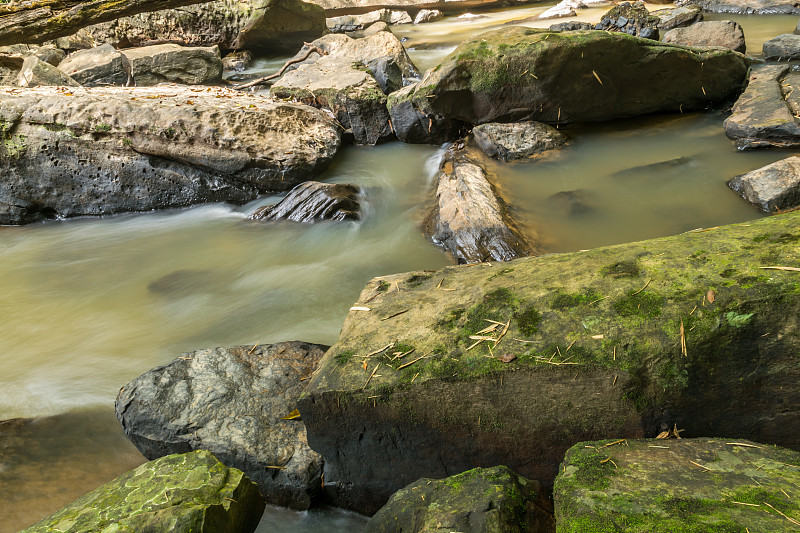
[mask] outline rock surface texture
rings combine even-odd
[[[29,55],[24,61],[17,80],[17,84],[22,87],[49,86],[62,86],[77,87],[81,85],[72,78],[54,66],[41,60],[36,55]]]
[[[220,81],[222,72],[222,62],[218,47],[184,47],[174,44],[163,44],[123,50],[122,52],[130,63],[131,72],[135,86],[152,86],[160,83],[171,82],[189,85],[210,84]]]
[[[437,272],[415,272],[375,278],[358,297],[371,311],[350,311],[337,342],[326,354],[299,403],[311,447],[326,457],[325,492],[334,502],[369,513],[375,512],[395,491],[421,477],[439,478],[475,467],[504,464],[522,476],[540,481],[544,490],[551,486],[567,448],[585,439],[653,437],[677,424],[682,436],[725,436],[800,449],[800,405],[796,384],[800,378],[796,354],[800,352],[800,275],[773,267],[800,267],[800,211],[671,237],[571,253],[518,259],[504,264],[447,267]],[[374,353],[365,371],[361,356]]]
[[[651,15],[645,6],[644,2],[636,1],[638,2],[624,2],[614,7],[601,18],[595,29],[613,32],[621,32],[630,35],[650,39],[658,39],[659,35],[658,26],[659,21],[658,17]]]
[[[666,32],[663,37],[664,42],[693,47],[721,46],[742,53],[746,52],[746,46],[744,32],[738,23],[728,20],[714,21],[699,22],[686,27],[672,29]]]
[[[733,178],[728,183],[729,187],[740,194],[746,200],[764,212],[773,213],[782,210],[792,209],[800,206],[800,157],[794,156],[774,163],[761,168]]]
[[[555,510],[559,533],[612,532],[624,525],[624,531],[632,533],[679,531],[743,531],[796,532],[800,514],[800,454],[794,451],[738,439],[717,439],[699,438],[675,440],[608,440],[575,444],[567,453],[555,485]]]
[[[480,163],[479,153],[457,144],[448,149],[441,162],[434,205],[426,217],[422,231],[430,240],[450,253],[458,263],[478,263],[488,261],[505,261],[534,254],[534,249],[517,228],[507,211],[505,204],[495,191]]]
[[[172,86],[153,88],[36,88],[18,92],[0,89],[0,161],[4,167],[4,178],[0,184],[0,224],[21,224],[54,217],[69,217],[184,206],[213,201],[245,203],[263,192],[286,190],[324,170],[340,145],[339,126],[318,110],[297,104],[277,103],[265,98],[221,89],[191,89]]]
[[[764,59],[769,60],[793,60],[800,59],[800,35],[790,34],[784,34],[764,42],[762,50]]]
[[[251,215],[248,219],[265,221],[286,220],[297,222],[310,223],[325,220],[341,221],[346,220],[360,220],[360,191],[357,186],[349,184],[331,184],[310,181],[301,184],[292,189],[286,197],[277,204],[260,208]]]
[[[667,31],[675,28],[689,25],[703,20],[702,9],[695,5],[687,5],[689,6],[662,9],[650,12],[650,14],[659,18],[657,28],[661,31]]]
[[[300,420],[282,420],[292,411],[303,388],[302,381],[312,373],[327,347],[298,341],[267,345],[206,349],[184,354],[168,365],[151,370],[124,386],[116,400],[116,412],[129,439],[148,459],[194,450],[209,450],[224,464],[242,470],[258,487],[269,503],[307,510],[320,488],[322,458],[308,448],[305,428]]]
[[[720,13],[745,14],[800,14],[800,7],[792,0],[676,0],[674,4],[678,6],[699,5],[704,11]]]
[[[25,533],[53,532],[74,533],[93,531],[192,533],[202,531],[212,531],[222,533],[249,533],[254,531],[261,518],[265,505],[256,485],[236,469],[226,467],[209,452],[200,451],[192,453],[171,455],[146,463],[85,495],[51,516],[24,530]]]
[[[58,68],[84,86],[113,85],[128,85],[132,84],[131,68],[130,63],[125,55],[114,49],[111,45],[106,44],[95,48],[78,51],[68,56],[59,64]]]
[[[501,159],[506,161],[528,157],[561,147],[567,142],[567,137],[556,129],[549,125],[537,122],[519,122],[510,124],[492,123],[483,124],[475,127],[472,132],[475,139],[482,151],[492,158]]]
[[[478,468],[443,479],[420,479],[395,493],[386,505],[379,510],[369,521],[366,528],[366,533],[416,533],[446,531],[478,533],[512,533],[552,531],[552,516],[539,506],[542,497],[539,483],[520,477],[503,465],[490,468]]]

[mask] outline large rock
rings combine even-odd
[[[595,29],[613,32],[620,32],[639,37],[651,39],[658,39],[659,34],[658,29],[659,18],[649,13],[644,3],[640,1],[632,2],[624,2],[614,7],[608,12],[602,16]]]
[[[416,24],[434,22],[440,20],[444,17],[444,13],[437,9],[430,10],[428,9],[423,9],[418,11],[414,19],[413,23]]]
[[[651,12],[651,15],[658,17],[659,21],[657,27],[661,32],[665,32],[674,28],[680,27],[692,24],[703,20],[703,15],[700,7],[692,4],[684,7],[678,7],[662,9]]]
[[[534,254],[534,249],[518,229],[508,213],[504,202],[495,191],[481,165],[479,154],[460,143],[452,146],[446,151],[441,162],[434,204],[424,221],[423,232],[430,240],[450,253],[458,263],[478,263],[488,261],[505,261]]]
[[[770,213],[800,207],[800,157],[794,156],[774,163],[761,168],[733,178],[727,183],[729,187],[740,194],[746,200],[764,212]]]
[[[553,529],[552,516],[539,506],[542,499],[539,483],[519,476],[503,465],[490,468],[478,468],[439,480],[422,478],[395,493],[386,505],[367,522],[366,533],[416,533],[440,531],[453,531],[477,533],[515,533],[549,531]]]
[[[349,184],[332,184],[309,181],[296,186],[286,197],[277,204],[260,208],[247,218],[262,221],[288,220],[296,222],[311,223],[323,220],[360,220],[360,190],[357,186]]]
[[[467,130],[469,125],[464,121],[447,118],[443,115],[430,110],[422,111],[414,103],[413,96],[417,89],[417,83],[413,83],[389,95],[387,102],[387,106],[391,119],[394,132],[400,140],[407,143],[422,144],[439,144],[462,137]]]
[[[679,531],[701,531],[705,532],[742,531],[796,532],[800,518],[800,453],[739,439],[702,439],[674,440],[608,440],[578,443],[567,452],[555,486],[555,510],[558,532],[617,531],[622,523],[626,532],[633,533]]]
[[[733,98],[742,88],[748,69],[746,58],[728,49],[694,49],[603,31],[552,32],[518,27],[511,27],[484,33],[462,44],[437,67],[428,71],[412,93],[406,96],[420,113],[477,124],[489,122],[511,122],[522,119],[554,123],[597,121],[656,112],[675,112],[700,109]]]
[[[764,42],[762,48],[764,59],[769,60],[793,60],[800,59],[800,35],[790,34],[783,34],[770,40]]]
[[[397,490],[420,477],[438,478],[479,466],[504,464],[519,474],[551,487],[566,448],[584,439],[652,437],[677,424],[685,436],[724,436],[800,448],[800,400],[798,394],[800,339],[800,275],[774,267],[800,267],[800,211],[693,233],[566,254],[553,254],[484,266],[451,266],[437,272],[417,272],[380,277],[368,283],[353,311],[348,314],[337,343],[327,352],[299,402],[311,446],[326,458],[325,489],[332,502],[373,513]]]
[[[153,88],[72,88],[69,92],[52,88],[37,88],[19,92],[0,90],[0,161],[5,169],[0,187],[0,224],[20,224],[51,217],[65,217],[145,210],[221,201],[243,204],[262,192],[286,190],[324,170],[340,144],[339,126],[318,110],[302,105],[274,102],[266,98],[220,89],[198,91],[174,86]]]
[[[551,126],[537,122],[525,121],[511,124],[491,123],[483,124],[475,127],[472,132],[475,139],[482,151],[492,158],[501,159],[506,161],[528,157],[561,147],[567,142],[567,136]]]
[[[253,532],[260,521],[265,505],[264,499],[259,495],[257,486],[235,468],[228,468],[206,450],[191,453],[172,455],[144,464],[85,495],[51,516],[22,531],[26,533],[52,532],[77,533],[91,531],[162,532],[185,533],[211,531],[226,533]]]
[[[800,125],[796,116],[800,111],[800,75],[791,71],[788,65],[760,65],[752,67],[747,88],[733,106],[731,115],[724,121],[723,125],[726,136],[734,141],[739,149],[770,147],[792,147],[800,145]]]
[[[292,411],[303,388],[301,380],[311,375],[327,347],[299,342],[286,342],[269,345],[206,349],[183,354],[168,365],[156,368],[140,376],[121,389],[116,401],[116,413],[128,438],[148,459],[194,450],[209,450],[226,465],[240,469],[257,485],[268,502],[306,510],[321,488],[322,458],[308,448],[305,428],[300,420],[283,420]]]
[[[109,43],[95,48],[79,51],[69,55],[59,63],[58,68],[81,84],[88,87],[102,85],[131,85],[132,81],[130,63],[125,55],[116,50]]]
[[[740,25],[736,22],[728,20],[698,22],[687,27],[675,28],[666,32],[663,37],[664,42],[694,47],[701,47],[718,46],[728,48],[744,54],[746,46],[744,33]]]
[[[129,61],[134,82],[138,86],[148,86],[166,82],[172,82],[190,85],[215,83],[221,79],[222,69],[222,62],[218,47],[184,47],[174,44],[163,44],[123,50],[122,52]]]
[[[698,5],[705,11],[710,12],[740,14],[800,14],[800,8],[795,1],[791,0],[676,0],[674,5],[679,6]]]
[[[67,86],[76,87],[81,85],[72,78],[56,67],[41,60],[36,55],[30,55],[24,61],[17,80],[18,85],[24,87],[47,86]]]
[[[88,27],[88,31],[98,42],[108,42],[120,47],[143,46],[167,42],[190,46],[219,46],[221,50],[247,49],[262,53],[293,53],[305,43],[325,34],[325,13],[317,5],[299,0],[255,0],[243,2],[236,0],[217,0],[186,7],[144,13]]]

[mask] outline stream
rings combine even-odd
[[[334,344],[345,316],[367,281],[375,276],[422,269],[439,269],[453,261],[422,237],[419,227],[443,148],[394,142],[374,147],[344,147],[321,179],[359,185],[364,191],[366,215],[362,221],[309,225],[248,222],[244,218],[257,207],[279,201],[282,195],[266,197],[241,207],[213,203],[189,209],[50,222],[19,227],[0,227],[0,420],[33,418],[0,425],[0,533],[14,532],[45,517],[81,495],[145,461],[124,436],[112,410],[117,391],[131,379],[190,350],[214,346],[298,340]],[[565,252],[661,236],[756,218],[762,215],[725,186],[727,179],[791,155],[783,151],[737,152],[722,130],[723,110],[681,115],[664,115],[561,128],[572,139],[565,148],[546,158],[513,164],[492,162],[487,170],[527,236],[550,252]],[[421,70],[434,66],[466,38],[546,10],[553,3],[481,13],[482,17],[467,20],[449,17],[437,23],[392,27]],[[258,532],[363,531],[365,517],[324,507],[303,513],[268,506]],[[782,15],[756,16],[706,15],[706,20],[734,19],[743,26],[751,55],[759,58],[762,41],[793,30],[798,17]],[[287,58],[257,60],[251,72],[262,74],[276,70]],[[580,11],[578,20],[597,22],[608,6]],[[562,19],[525,24],[546,27]]]

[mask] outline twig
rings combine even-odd
[[[391,342],[385,346],[384,347],[370,353],[365,356],[361,356],[367,358],[385,351],[386,350],[392,348],[395,344],[395,342]]]
[[[316,46],[308,45],[308,42],[303,44],[310,46],[306,54],[299,58],[288,60],[279,71],[271,75],[264,77],[239,85],[232,87],[236,90],[242,90],[257,85],[263,84],[267,82],[281,77],[289,66],[305,61],[314,52],[318,53],[320,56],[327,55],[327,52]]]
[[[763,266],[758,268],[763,269],[769,269],[787,271],[796,271],[800,272],[800,268],[796,267],[780,266]]]
[[[247,353],[247,355],[253,354],[252,353],[256,348],[259,345],[260,341],[260,339]]]
[[[689,462],[706,470],[707,471],[711,471],[711,469],[710,469],[705,466],[690,460]]]
[[[402,311],[400,311],[385,317],[380,320],[383,321],[396,317],[409,311],[411,309],[406,309]]]
[[[765,503],[763,504],[768,506],[774,510],[779,514],[795,525],[800,525],[800,522],[786,515],[780,511],[778,510],[770,504],[766,502],[762,502]]]
[[[587,305],[591,305],[605,299],[609,298],[609,296],[604,296],[588,303]]]
[[[413,360],[398,367],[397,366],[397,370],[399,370],[409,366],[422,359],[426,357],[432,353],[432,350],[424,355],[419,357],[418,358]]]
[[[651,283],[652,279],[653,278],[649,278],[645,285],[640,289],[632,294],[631,296],[634,296],[640,293]]]
[[[377,370],[380,365],[380,363],[378,363],[372,372],[362,388],[362,391],[366,389],[367,385],[368,385],[372,378],[375,374]]]

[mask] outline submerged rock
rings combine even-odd
[[[287,342],[257,346],[240,346],[199,350],[184,354],[168,365],[156,368],[137,378],[121,389],[116,402],[116,413],[128,438],[149,459],[172,453],[194,450],[209,450],[226,465],[241,469],[258,487],[269,503],[306,510],[321,488],[322,458],[308,447],[303,421],[283,419],[293,410],[303,388],[302,380],[311,375],[327,347],[303,342]]]
[[[69,55],[59,63],[58,68],[84,86],[90,87],[104,85],[130,85],[132,81],[130,64],[126,56],[116,50],[110,44],[106,44],[98,47],[79,51]]]
[[[424,234],[435,244],[445,249],[460,263],[478,263],[488,261],[505,261],[534,254],[534,249],[517,228],[507,212],[505,204],[494,189],[474,152],[462,146],[453,145],[445,153],[441,162],[436,193],[436,202],[426,217],[423,227]]]
[[[431,9],[423,9],[416,13],[413,23],[416,24],[434,22],[441,20],[444,16],[443,12],[437,9],[429,10]]]
[[[688,157],[680,157],[672,159],[624,169],[611,174],[611,178],[638,179],[652,179],[660,181],[670,177],[675,177],[683,172],[689,167],[696,165],[696,160]]]
[[[254,220],[272,221],[277,220],[288,220],[298,222],[311,223],[323,220],[360,220],[361,216],[359,199],[360,191],[357,186],[348,184],[332,184],[309,181],[296,186],[286,197],[277,204],[260,208],[247,218]]]
[[[563,215],[570,216],[581,216],[596,212],[593,205],[596,195],[594,192],[581,189],[576,190],[562,191],[548,197],[548,202],[559,210]]]
[[[663,37],[664,42],[693,47],[701,47],[718,46],[728,48],[741,53],[746,52],[746,46],[744,33],[740,25],[736,22],[728,20],[699,22],[686,27],[672,29],[666,32]]]
[[[129,61],[134,82],[138,86],[149,86],[167,82],[172,82],[189,85],[208,84],[220,81],[222,72],[222,62],[218,47],[184,47],[174,44],[163,44],[123,50],[122,52]]]
[[[323,171],[340,145],[340,127],[319,110],[296,104],[278,103],[262,97],[219,89],[194,90],[174,86],[151,88],[72,88],[68,91],[41,87],[18,92],[0,89],[0,160],[4,168],[4,178],[0,184],[0,224],[20,224],[48,218],[108,214],[225,201],[241,204],[254,199],[259,193],[285,190]]]
[[[774,163],[761,168],[733,178],[727,183],[729,187],[740,194],[743,198],[764,212],[773,213],[783,210],[792,209],[800,206],[800,157],[794,156]]]
[[[793,60],[800,59],[800,35],[790,34],[784,34],[764,42],[762,50],[764,59],[769,60]]]
[[[178,533],[190,533],[200,531],[213,531],[223,533],[254,532],[264,510],[265,503],[256,486],[237,469],[225,467],[208,451],[198,451],[192,453],[172,455],[146,463],[83,496],[56,513],[23,531],[27,533],[52,532],[76,533],[91,531],[158,531]]]
[[[472,132],[475,139],[482,151],[492,158],[501,159],[506,161],[528,157],[561,147],[567,142],[567,137],[555,128],[543,123],[528,121],[508,124],[494,123],[483,124],[475,127]]]
[[[543,255],[490,266],[449,266],[437,272],[417,272],[378,277],[367,284],[358,301],[368,301],[369,311],[350,311],[336,344],[327,352],[298,403],[312,447],[326,457],[325,492],[332,502],[368,513],[375,512],[395,491],[421,477],[439,478],[482,465],[503,463],[520,475],[540,481],[544,490],[551,486],[567,449],[575,442],[609,437],[628,438],[655,437],[664,427],[685,429],[681,436],[725,436],[800,449],[800,402],[795,385],[800,379],[796,353],[800,353],[800,276],[793,272],[760,268],[771,266],[800,266],[800,211],[669,237],[572,253]],[[394,359],[377,356],[365,372],[361,357],[394,343],[407,355]]]
[[[440,531],[452,531],[482,533],[514,533],[550,531],[554,529],[552,516],[540,506],[543,499],[538,482],[518,476],[504,465],[490,468],[478,468],[442,479],[420,479],[400,490],[367,522],[366,533],[418,533]]]
[[[651,15],[643,2],[639,1],[632,2],[623,2],[613,8],[608,12],[602,16],[595,29],[613,32],[620,32],[644,38],[657,40],[659,36],[658,27],[659,20],[658,17]]]
[[[744,531],[795,532],[800,515],[800,469],[800,456],[797,452],[735,438],[725,439],[700,438],[675,440],[608,440],[578,443],[567,452],[555,485],[555,512],[559,531],[612,531],[624,524],[624,531],[632,533],[679,531]]]

